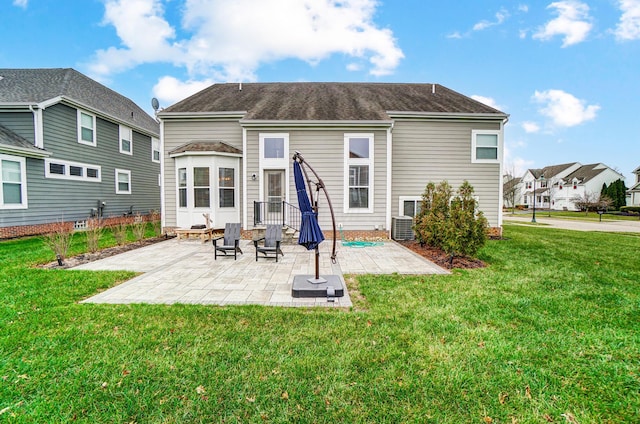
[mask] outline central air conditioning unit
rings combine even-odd
[[[413,218],[409,216],[399,216],[395,217],[392,217],[392,222],[391,235],[392,239],[397,240],[413,240],[415,237],[412,227],[413,225]]]

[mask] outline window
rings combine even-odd
[[[115,169],[115,182],[116,194],[131,194],[131,171],[119,169]]]
[[[155,162],[159,163],[160,161],[160,143],[159,139],[153,138],[152,139],[152,161]]]
[[[120,125],[119,128],[119,152],[125,154],[132,155],[132,129],[126,126]]]
[[[6,155],[0,155],[0,181],[1,185],[0,196],[0,209],[23,209],[27,208],[26,171],[26,163],[25,158]]]
[[[101,182],[101,167],[97,165],[86,164],[61,160],[45,159],[45,177],[53,179],[79,180],[84,181]]]
[[[187,175],[186,168],[178,168],[178,187],[179,207],[187,208]]]
[[[370,194],[373,193],[373,134],[346,134],[344,139],[345,141],[345,180],[346,184],[345,191],[345,212],[373,212],[372,200]]]
[[[78,133],[78,143],[96,146],[96,133],[95,128],[96,120],[96,116],[79,110],[77,111]]]
[[[259,136],[259,144],[261,165],[266,167],[277,166],[288,165],[289,155],[288,151],[289,145],[289,135],[285,133],[261,133]]]
[[[472,163],[499,163],[501,159],[500,144],[500,132],[491,130],[472,130]]]
[[[218,181],[219,191],[219,205],[221,208],[228,207],[235,207],[235,189],[234,168],[219,168],[219,177]]]
[[[422,198],[418,196],[400,196],[399,200],[400,202],[399,207],[399,211],[400,215],[414,217],[419,214],[421,209],[422,203]]]
[[[194,207],[203,207],[210,208],[210,167],[193,167],[194,187]]]
[[[531,189],[532,187],[532,182],[526,182],[526,189]]]

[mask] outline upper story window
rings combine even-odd
[[[84,144],[96,146],[96,119],[95,115],[79,110],[77,112],[78,134],[78,142]]]
[[[1,187],[0,194],[0,209],[27,209],[26,164],[25,157],[18,157],[6,155],[0,155],[0,183]]]
[[[81,180],[86,181],[101,182],[101,166],[97,165],[86,164],[55,159],[45,159],[45,177],[55,179]]]
[[[373,191],[374,164],[373,157],[373,134],[345,134],[344,138],[345,172],[345,212],[373,212],[373,201],[372,197]]]
[[[132,129],[123,125],[119,125],[119,152],[125,154],[132,155]]]
[[[159,139],[155,138],[152,138],[152,161],[158,163],[160,163],[160,143]]]
[[[500,147],[500,132],[495,130],[472,130],[472,163],[499,163],[502,157],[502,153]]]

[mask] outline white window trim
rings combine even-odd
[[[220,209],[233,209],[238,207],[238,192],[237,183],[238,173],[236,168],[228,166],[217,166],[216,169],[217,174],[216,175],[216,189],[218,190],[217,195],[217,203],[216,207]],[[224,187],[220,186],[219,179],[219,175],[220,169],[224,169],[232,169],[234,172],[234,182],[233,187]],[[223,207],[219,205],[222,198],[220,195],[220,189],[234,189],[234,206],[227,206]]]
[[[161,152],[160,149],[160,140],[156,138],[152,138],[151,161],[155,163],[160,163]],[[156,150],[159,154],[158,157],[157,161],[154,157],[154,153]]]
[[[47,158],[45,161],[45,178],[70,180],[94,182],[101,182],[102,173],[101,166],[97,165],[53,159]],[[65,174],[60,174],[50,173],[50,163],[65,165]],[[83,175],[82,177],[70,175],[70,166],[80,167],[83,168]],[[89,168],[98,170],[98,177],[96,178],[87,177],[87,170]]]
[[[115,172],[115,190],[116,194],[131,194],[132,183],[131,180],[131,172],[130,170],[118,169],[116,167]],[[124,174],[128,175],[129,189],[128,191],[123,191],[119,189],[118,180],[118,175],[120,174]]]
[[[26,163],[26,159],[24,157],[0,154],[0,161],[3,160],[18,162],[20,163],[21,187],[21,195],[22,203],[18,204],[4,204],[4,195],[3,188],[1,184],[3,184],[2,175],[1,162],[0,165],[0,209],[28,209],[27,188]]]
[[[129,155],[133,155],[133,132],[131,128],[123,125],[119,125],[119,152],[123,154]],[[130,150],[128,151],[123,149],[123,140],[129,141]]]
[[[374,213],[374,182],[375,178],[374,161],[374,133],[344,133],[344,189],[344,213],[352,213],[356,214],[363,213]],[[369,204],[367,208],[349,208],[349,165],[369,165],[369,191],[368,196]],[[349,158],[349,138],[369,138],[369,158],[363,159],[359,159]]]
[[[80,109],[77,109],[77,133],[78,143],[91,146],[97,146],[97,138],[96,119],[96,115]],[[91,117],[92,117],[93,127],[93,142],[88,142],[82,139],[82,121],[81,117],[83,113]]]
[[[416,210],[417,208],[417,204],[418,202],[422,203],[422,196],[399,196],[399,204],[398,215],[403,216],[404,216],[404,202],[407,201],[415,201],[416,203]]]
[[[471,162],[474,163],[492,163],[497,164],[502,163],[503,153],[503,145],[502,134],[500,130],[472,130],[472,146],[471,153],[472,157]],[[476,151],[477,137],[479,135],[497,135],[497,159],[479,159],[476,157],[477,149]]]
[[[264,184],[262,180],[265,170],[284,170],[285,172],[285,201],[289,202],[289,184],[287,183],[289,180],[289,161],[290,157],[289,152],[289,133],[260,133],[259,138],[259,200],[265,201]],[[264,158],[264,138],[284,138],[284,153],[283,158]]]

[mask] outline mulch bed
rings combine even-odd
[[[450,262],[450,255],[449,255],[440,249],[425,245],[421,246],[417,241],[397,241],[402,245],[441,267],[447,269],[451,269],[455,268],[464,269],[482,268],[487,266],[484,262],[478,259],[464,256],[458,256],[454,257],[453,262]]]
[[[86,253],[71,257],[65,258],[61,267],[56,260],[46,264],[39,265],[38,268],[53,269],[65,269],[70,268],[94,261],[102,259],[125,252],[167,240],[164,236],[158,237],[148,238],[135,242],[120,246],[116,246],[103,249],[94,253]]]

